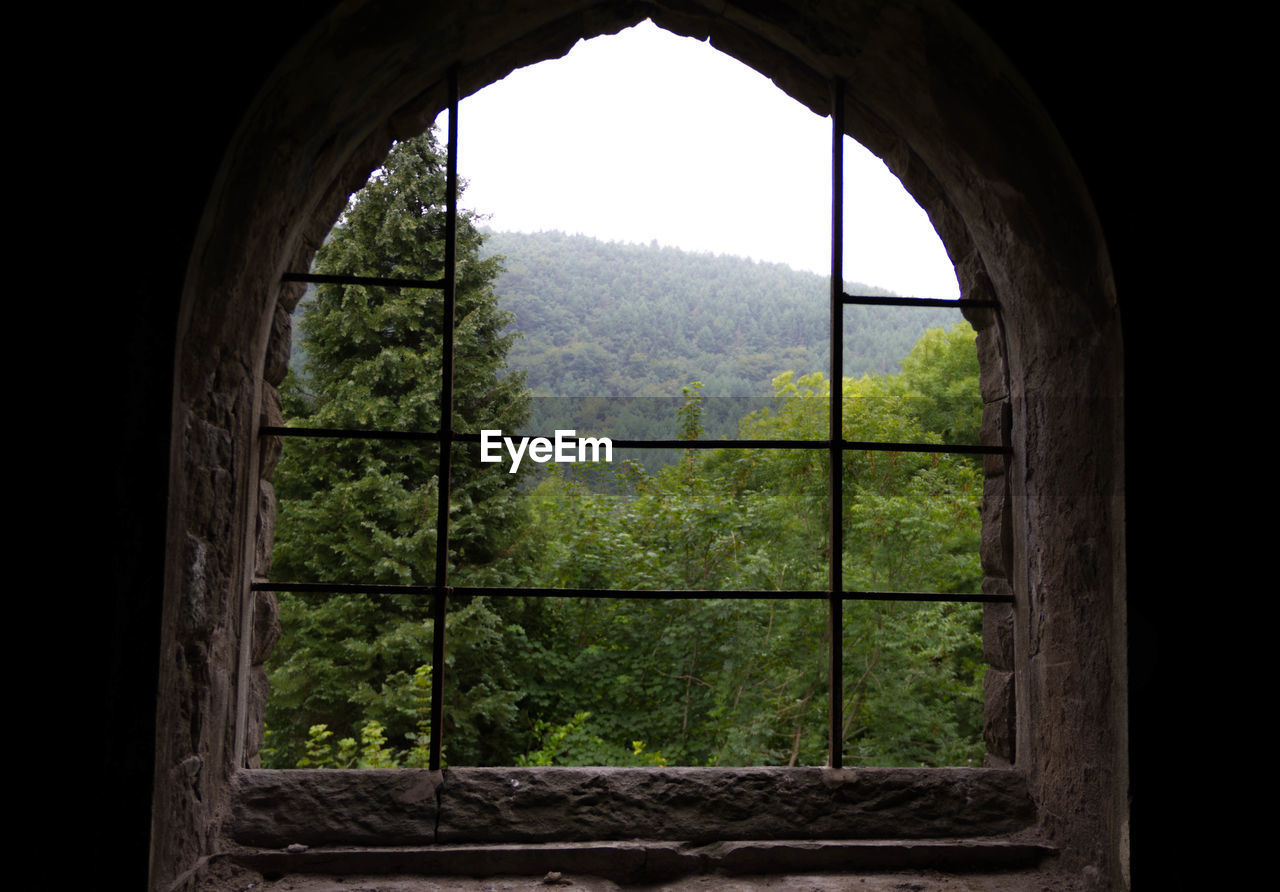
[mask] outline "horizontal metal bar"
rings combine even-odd
[[[282,275],[282,281],[322,284],[358,285],[397,288],[406,288],[443,289],[445,285],[445,279],[426,280],[391,277],[376,277],[349,275],[338,275],[299,273],[288,272]]]
[[[575,597],[597,599],[671,600],[817,600],[827,598],[827,593],[819,591],[795,590],[773,591],[737,590],[712,591],[708,590],[645,590],[623,589],[595,589],[579,588],[573,589],[522,587],[458,587],[455,591],[491,597],[518,596],[529,597]]]
[[[692,449],[743,448],[774,449],[827,449],[827,441],[770,439],[698,440],[670,439],[627,439],[611,438],[614,448]]]
[[[932,453],[991,455],[1012,455],[1012,448],[1008,446],[991,446],[971,444],[960,444],[956,445],[859,441],[844,440],[840,444],[845,451],[878,451]]]
[[[975,603],[1013,603],[1013,596],[1004,594],[965,593],[888,592],[843,591],[842,600],[875,601],[942,602]]]
[[[332,438],[357,439],[428,441],[441,441],[441,432],[418,432],[395,430],[382,430],[262,426],[259,431],[261,436]]]
[[[783,449],[825,449],[829,445],[826,440],[755,439],[711,440],[659,439],[633,439],[609,438],[612,445],[618,448],[691,449],[742,448]],[[481,443],[481,435],[476,433],[454,434],[454,442]],[[527,434],[518,432],[504,435],[516,440],[525,437],[531,438],[538,437],[551,440],[555,437],[544,434]]]
[[[296,583],[256,581],[251,584],[251,590],[261,591],[342,594],[393,594],[434,595],[442,591],[448,594],[480,595],[494,597],[518,596],[527,597],[578,597],[602,599],[749,600],[826,600],[830,594],[825,591],[794,590],[772,591],[742,590],[658,590],[514,587],[407,585],[364,583]],[[885,601],[1012,603],[1013,596],[977,593],[942,593],[845,591],[840,594],[843,600]]]
[[[830,444],[827,440],[740,439],[726,440],[640,439],[614,439],[610,441],[615,448],[687,449],[828,449]],[[266,436],[400,440],[419,440],[440,441],[442,437],[439,432],[379,431],[359,429],[303,428],[295,427],[263,426],[259,434]],[[846,451],[877,451],[964,454],[1012,454],[1012,447],[963,444],[959,445],[842,440],[839,446]],[[451,438],[452,442],[480,443],[482,435],[475,433],[454,433]],[[531,435],[513,434],[513,439]]]
[[[843,304],[848,305],[927,307],[949,307],[958,309],[971,308],[986,308],[1000,310],[998,302],[991,300],[961,300],[934,298],[917,298],[888,296],[854,295],[843,293]]]
[[[368,583],[311,583],[266,581],[261,580],[250,583],[251,591],[264,591],[339,594],[391,594],[434,595],[439,591],[439,587],[432,585],[407,585]]]

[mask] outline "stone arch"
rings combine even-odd
[[[983,559],[992,580],[1006,579],[1017,601],[1005,629],[992,631],[1015,671],[1017,767],[1026,773],[1043,833],[1061,846],[1067,861],[1112,884],[1121,870],[1126,758],[1121,337],[1110,259],[1086,186],[1044,111],[998,49],[948,0],[822,5],[799,2],[710,4],[655,0],[411,4],[368,0],[334,8],[279,62],[240,123],[209,196],[188,266],[178,323],[153,826],[152,883],[163,887],[217,847],[237,761],[233,727],[237,705],[252,697],[247,666],[252,650],[269,646],[270,617],[251,616],[243,600],[271,490],[258,481],[274,457],[254,439],[259,419],[274,412],[258,383],[280,358],[269,353],[272,332],[285,327],[280,274],[304,267],[351,191],[360,185],[394,138],[421,132],[445,102],[445,71],[457,63],[464,97],[521,66],[563,54],[580,38],[609,33],[647,18],[676,33],[699,37],[770,77],[794,99],[824,115],[832,76],[846,80],[848,132],[883,158],[930,216],[956,266],[964,295],[1001,301],[1003,327],[982,320],[988,428],[1007,427],[1015,454],[988,482]]]

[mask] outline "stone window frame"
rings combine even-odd
[[[827,441],[831,445],[802,447],[815,451],[828,450],[829,482],[828,535],[834,529],[843,544],[843,507],[840,456],[849,451],[911,451],[982,455],[984,483],[981,514],[980,562],[984,575],[980,593],[963,594],[850,591],[841,585],[843,548],[830,551],[827,588],[828,632],[841,623],[845,600],[983,603],[983,652],[989,667],[983,679],[985,766],[1007,768],[1013,764],[1015,733],[1011,636],[1013,596],[1004,566],[1007,543],[1000,534],[1005,524],[1003,470],[1009,456],[1005,373],[998,301],[970,293],[953,300],[851,296],[843,291],[843,139],[845,135],[843,82],[837,79],[831,84],[831,299],[830,430],[840,430],[843,405],[843,313],[846,306],[955,307],[978,332],[981,397],[984,407],[979,444],[963,445]],[[292,436],[366,436],[372,431],[308,428],[305,433],[285,426],[278,389],[288,369],[293,311],[304,293],[298,286],[335,278],[288,271],[282,278],[281,306],[290,314],[273,327],[261,386],[267,413],[259,423],[261,488],[251,562],[256,569],[247,594],[255,629],[243,638],[240,671],[251,676],[250,683],[237,686],[246,696],[238,709],[234,758],[240,767],[257,768],[265,712],[267,660],[280,635],[276,592],[285,591],[321,593],[392,591],[432,598],[434,625],[432,664],[430,770],[442,769],[442,735],[437,735],[445,710],[442,673],[448,595],[454,591],[493,596],[545,596],[623,597],[603,590],[559,590],[541,586],[506,589],[449,586],[447,560],[437,560],[436,585],[397,586],[269,580],[276,505],[270,478],[282,449],[282,439]],[[843,768],[842,723],[843,648],[828,648],[828,768]],[[448,71],[448,113],[446,240],[456,237],[457,162],[455,134],[459,125],[457,66]],[[449,450],[442,448],[437,523],[442,524],[448,549]],[[442,430],[401,436],[380,430],[381,438],[421,440],[425,435],[457,445],[469,441],[442,420]],[[452,319],[452,271],[447,268],[437,288],[445,294],[444,312]],[[379,279],[375,283],[385,287],[437,287],[426,282]],[[445,362],[451,364],[455,319],[447,326]],[[697,600],[725,596],[727,592],[701,593],[663,593]],[[442,405],[452,398],[452,386],[445,384]],[[671,440],[655,448],[688,448]],[[357,285],[360,275],[348,271],[342,276]],[[449,242],[445,258],[455,256],[456,247]],[[795,593],[788,600],[820,597]],[[747,597],[750,592],[728,592],[728,596]],[[759,591],[758,595],[777,598],[777,593]]]
[[[968,293],[1001,297],[1006,323],[979,325],[979,351],[992,350],[1002,363],[988,411],[1019,452],[988,476],[983,511],[1000,519],[983,549],[990,584],[1014,591],[1016,608],[985,622],[988,642],[1016,668],[1017,767],[1035,804],[1035,832],[1061,846],[1064,864],[1117,888],[1128,866],[1128,751],[1124,449],[1125,338],[1107,243],[1087,183],[1050,115],[997,45],[949,0],[828,7],[731,3],[716,7],[653,0],[644,12],[668,30],[704,39],[767,74],[791,96],[815,108],[815,72],[842,72],[866,86],[849,132],[883,158],[933,218]],[[280,61],[245,111],[199,213],[177,309],[151,839],[152,878],[158,889],[194,874],[228,839],[224,820],[241,773],[229,732],[260,692],[254,675],[233,671],[242,640],[252,635],[251,657],[272,633],[268,608],[240,600],[254,574],[250,554],[263,501],[272,501],[255,427],[278,409],[257,371],[276,362],[273,331],[290,323],[282,308],[297,297],[277,284],[282,269],[304,268],[342,200],[396,135],[417,132],[439,106],[438,70],[448,58],[467,58],[469,90],[491,83],[517,67],[561,54],[576,41],[637,22],[635,4],[601,2],[588,10],[563,1],[505,12],[502,19],[455,4],[411,9],[371,0],[322,17]]]

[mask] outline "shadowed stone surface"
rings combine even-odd
[[[154,175],[170,183],[173,234],[156,253],[157,271],[140,293],[132,347],[153,342],[128,371],[138,396],[121,411],[131,419],[159,418],[130,440],[128,491],[153,543],[128,561],[115,615],[146,642],[130,686],[107,686],[114,694],[139,689],[144,766],[110,789],[118,799],[151,782],[151,824],[130,844],[150,852],[152,889],[189,890],[198,864],[225,846],[239,769],[237,733],[251,764],[259,675],[238,675],[245,618],[259,475],[270,471],[276,446],[257,443],[253,423],[274,411],[273,395],[259,387],[280,373],[284,356],[277,306],[292,307],[302,287],[279,285],[282,271],[306,269],[316,245],[394,138],[417,134],[444,105],[444,71],[459,62],[464,96],[520,66],[561,54],[575,42],[650,16],[682,33],[698,33],[769,76],[794,99],[824,115],[831,76],[858,86],[846,94],[847,130],[884,159],[926,210],[955,262],[964,295],[1000,301],[1005,386],[988,375],[985,397],[1008,391],[999,408],[1012,451],[989,495],[1001,525],[983,538],[986,575],[1008,580],[1013,594],[1017,763],[1036,802],[1040,829],[1062,847],[1064,861],[1099,888],[1121,888],[1128,803],[1123,427],[1124,347],[1108,250],[1085,184],[1052,120],[998,49],[950,2],[919,0],[862,3],[524,2],[501,0],[407,4],[368,0],[306,15],[241,67],[243,76],[217,114],[198,101],[169,110],[153,134],[168,142],[173,121],[187,119],[185,150]],[[314,794],[281,816],[323,825],[345,799]],[[727,810],[726,826],[745,828],[761,818],[723,791],[712,800]],[[891,811],[892,793],[868,793],[850,826]],[[968,821],[945,784],[929,806]],[[916,826],[927,825],[928,808],[898,803]],[[258,33],[265,10],[235,9]],[[195,81],[204,61],[197,52],[179,79]],[[163,594],[156,592],[155,555],[164,550]],[[678,818],[687,804],[662,802],[659,809]],[[793,807],[781,791],[761,808]],[[122,528],[132,550],[140,532],[128,523]],[[487,802],[488,817],[502,818],[501,802]],[[832,809],[853,807],[827,790]],[[916,794],[909,783],[898,793],[909,804]],[[143,469],[163,460],[168,476]],[[126,764],[134,754],[122,749],[112,759]]]
[[[992,667],[987,669],[984,678],[984,722],[983,737],[989,759],[993,757],[1011,762],[1014,755],[1014,744],[1016,733],[1013,699],[1013,673]]]
[[[437,812],[436,793],[441,775],[426,771],[371,770],[365,771],[301,770],[282,771],[249,770],[237,773],[233,780],[232,838],[244,844],[270,846],[364,843],[399,845],[434,842]]]
[[[991,667],[1006,670],[1012,670],[1014,666],[1014,621],[1012,604],[989,603],[984,605],[983,614],[983,636],[984,658]],[[1012,593],[1008,580],[994,577],[985,577],[981,588],[985,594],[1008,595]]]
[[[439,826],[439,841],[528,841],[625,839],[630,838],[700,841],[712,840],[891,837],[909,838],[1001,833],[1025,826],[1032,812],[1020,774],[967,769],[894,769],[680,768],[658,769],[599,768],[489,769],[446,769]]]
[[[965,867],[1018,869],[1037,865],[1056,852],[1044,844],[1000,839],[984,841],[932,840],[890,840],[856,841],[826,840],[779,842],[755,841],[725,842],[702,846],[672,842],[639,842],[466,845],[364,849],[312,849],[305,851],[241,852],[231,855],[235,862],[269,877],[303,874],[338,876],[412,874],[423,876],[488,877],[505,876],[550,877],[549,885],[576,885],[564,875],[597,877],[628,883],[664,881],[698,874],[765,875],[805,871],[851,871]]]
[[[1020,773],[979,769],[865,769],[849,770],[766,768],[462,768],[433,773],[424,771],[248,770],[236,775],[232,831],[234,840],[249,845],[284,846],[290,843],[364,845],[581,841],[635,839],[680,841],[885,838],[902,839],[1007,833],[1028,826],[1033,814]]]

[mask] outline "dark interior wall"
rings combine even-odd
[[[315,4],[262,7],[226,2],[197,26],[175,30],[172,45],[136,37],[156,20],[113,21],[103,67],[110,94],[123,100],[100,109],[102,130],[127,135],[104,146],[98,157],[120,182],[148,185],[146,204],[124,210],[107,235],[114,255],[123,249],[146,255],[147,262],[122,299],[89,314],[85,325],[111,344],[103,361],[112,372],[87,383],[121,428],[107,481],[113,522],[106,532],[110,557],[110,596],[84,606],[89,625],[111,633],[97,638],[96,660],[102,668],[101,706],[103,799],[111,805],[114,850],[124,876],[145,876],[149,835],[156,684],[164,559],[174,353],[181,296],[192,249],[218,166],[248,103],[273,66],[321,12]],[[1130,94],[1134,78],[1121,50],[1138,28],[1105,20],[1098,4],[1071,4],[1058,19],[1031,18],[1000,3],[961,3],[1003,46],[1042,101],[1083,172],[1107,236],[1123,306],[1127,279],[1143,262],[1133,228],[1131,165],[1149,143],[1141,110],[1135,112]],[[1152,356],[1162,340],[1161,322],[1125,318],[1126,355]],[[1155,383],[1140,372],[1129,376],[1129,400],[1156,392]],[[1129,444],[1148,435],[1130,414]],[[1134,500],[1130,473],[1129,523],[1145,509]],[[1142,542],[1130,554],[1130,575],[1144,554]]]

